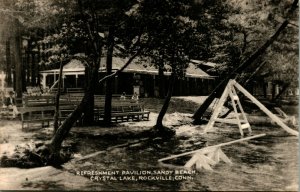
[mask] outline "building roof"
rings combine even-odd
[[[213,68],[214,67],[218,64],[212,62],[208,62],[197,60],[191,60],[192,63],[199,65],[201,65]]]
[[[123,72],[128,73],[148,74],[153,75],[158,75],[158,69],[156,69],[154,65],[148,64],[151,62],[144,61],[140,61],[136,59],[126,68],[125,68]],[[76,59],[73,59],[63,67],[63,71],[65,75],[85,74],[84,73],[85,69],[84,65],[81,61]],[[201,78],[209,79],[214,77],[209,75],[194,64],[191,62],[186,70],[186,77]],[[113,64],[112,68],[113,70],[117,70],[124,66],[127,61],[127,59],[118,57],[113,57]],[[106,69],[106,58],[104,57],[101,61],[101,65],[99,71],[104,72]],[[52,69],[54,70],[49,70],[41,71],[41,73],[50,74],[55,74],[59,73],[59,69]],[[166,75],[170,75],[170,72],[167,71],[163,73]]]

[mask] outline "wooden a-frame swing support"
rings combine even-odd
[[[241,135],[244,136],[243,129],[248,129],[251,134],[252,131],[250,125],[247,119],[240,102],[235,89],[237,89],[241,92],[247,97],[263,111],[274,121],[279,125],[285,130],[291,134],[297,136],[299,133],[285,125],[279,118],[270,111],[238,83],[234,80],[230,80],[223,93],[218,103],[208,124],[205,129],[205,133],[209,129],[211,129],[216,121],[225,123],[238,124]],[[201,169],[212,170],[211,166],[216,165],[218,162],[223,161],[228,164],[232,164],[231,160],[230,160],[222,150],[221,147],[232,144],[264,136],[267,134],[260,134],[258,135],[252,136],[212,146],[205,147],[201,149],[196,150],[166,157],[158,160],[159,163],[166,166],[171,166],[163,162],[165,161],[188,155],[192,155],[191,159],[185,163],[184,168],[189,168],[196,167],[196,169]],[[234,110],[236,119],[224,119],[218,118],[219,113],[220,114],[222,107],[228,96],[231,98],[232,103]],[[238,112],[238,107],[243,116],[240,119]]]
[[[252,131],[250,125],[247,119],[240,102],[235,89],[239,90],[242,93],[247,97],[255,104],[265,113],[275,122],[286,131],[291,134],[297,136],[298,136],[299,133],[295,130],[292,129],[283,123],[280,118],[275,115],[269,110],[253,96],[250,93],[234,80],[229,80],[229,81],[211,117],[206,127],[205,128],[204,132],[206,132],[212,128],[215,122],[220,122],[232,124],[237,124],[239,128],[239,130],[242,136],[244,136],[243,130],[247,128],[251,134]],[[226,119],[218,118],[218,114],[219,115],[226,100],[229,95],[231,99],[235,114],[235,119]],[[238,109],[239,109],[241,113],[241,117],[239,116]]]

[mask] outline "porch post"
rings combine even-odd
[[[65,79],[66,77],[63,73],[62,78],[62,88],[64,91],[65,87]]]
[[[54,72],[54,82],[56,82],[56,72]]]
[[[75,87],[78,88],[78,74],[76,74],[75,77]]]
[[[155,97],[159,97],[157,95],[157,91],[156,87],[155,83],[156,85],[155,79],[155,75],[153,75],[153,96]]]
[[[118,94],[118,74],[116,77],[115,75],[114,86],[115,84],[114,89],[115,89],[114,93],[117,94]]]
[[[43,75],[41,83],[42,84],[42,88],[45,89],[46,87],[46,80],[47,74],[43,73],[42,72],[42,77]]]

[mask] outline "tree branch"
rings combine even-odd
[[[92,33],[91,30],[89,22],[85,19],[87,21],[85,21],[88,33],[89,38],[91,41],[92,42],[94,51],[96,56],[99,56],[98,48],[96,42],[95,38]],[[85,18],[83,13],[83,9],[82,6],[83,8],[82,1],[80,0],[78,0],[78,3],[82,19],[84,19]]]
[[[116,76],[122,72],[133,60],[134,59],[141,53],[142,49],[142,48],[140,49],[126,62],[124,66],[115,72],[111,74],[106,76],[98,81],[100,82],[98,83],[101,83]]]

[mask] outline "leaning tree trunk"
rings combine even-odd
[[[111,122],[111,118],[112,100],[112,79],[110,79],[105,82],[105,98],[104,117],[104,123],[109,126]],[[114,31],[113,27],[110,27],[107,41],[108,48],[107,51],[106,70],[107,75],[110,75],[112,72],[112,63],[114,44]]]
[[[176,76],[175,75],[173,71],[170,78],[169,85],[167,95],[165,99],[164,103],[160,112],[157,118],[156,124],[155,127],[157,129],[160,131],[163,131],[164,127],[162,122],[165,115],[167,111],[169,104],[170,101],[172,96]]]
[[[289,88],[290,84],[291,83],[285,83],[281,90],[279,92],[275,97],[273,101],[274,101],[274,102],[280,98],[285,91]]]
[[[277,39],[281,32],[285,29],[289,22],[287,18],[281,25],[275,33],[275,34],[270,37],[259,49],[255,52],[244,62],[237,68],[232,72],[221,82],[216,87],[204,102],[193,115],[195,125],[196,124],[198,124],[202,122],[202,118],[205,112],[214,99],[220,95],[223,91],[229,80],[236,77],[236,75],[240,73],[246,68],[252,64],[260,55],[264,53],[267,48]],[[297,7],[298,0],[294,0],[294,1],[290,10],[289,11],[290,15]]]
[[[94,88],[97,82],[97,78],[99,66],[99,64],[96,64],[96,68],[95,66],[93,67],[92,76],[89,86],[87,89],[81,102],[76,108],[68,117],[63,123],[57,130],[55,134],[52,138],[50,145],[50,149],[52,157],[51,160],[55,161],[54,162],[60,158],[60,151],[62,143],[67,136],[73,125],[81,116],[86,107],[89,103],[89,98],[94,95]],[[100,61],[100,57],[97,62],[99,63]]]
[[[55,106],[54,123],[54,129],[53,134],[55,134],[57,130],[59,125],[58,126],[59,116],[59,107],[60,103],[59,100],[60,102],[61,87],[63,71],[63,64],[61,60],[60,64],[59,77],[58,85],[58,89],[56,95],[55,102]]]

